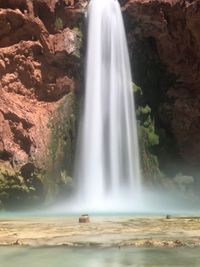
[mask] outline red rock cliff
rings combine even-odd
[[[49,164],[49,146],[51,145],[52,131],[52,119],[57,116],[57,110],[65,101],[65,96],[79,90],[80,84],[80,60],[79,58],[81,37],[78,29],[83,19],[83,14],[82,9],[85,3],[80,4],[73,1],[68,1],[36,0],[32,1],[20,0],[0,0],[0,164],[2,175],[1,180],[14,176],[14,173],[18,174],[26,185],[30,187],[29,181],[31,176],[37,171],[45,170]]]

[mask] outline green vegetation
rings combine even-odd
[[[141,159],[143,165],[147,165],[146,162],[148,159],[153,157],[157,163],[158,176],[169,177],[172,179],[180,171],[181,161],[180,156],[178,152],[177,143],[171,130],[168,122],[171,122],[171,118],[173,105],[173,100],[168,97],[166,93],[171,86],[172,88],[177,79],[171,72],[170,74],[161,61],[158,52],[156,40],[152,37],[147,37],[137,41],[132,48],[134,52],[134,59],[131,60],[135,83],[140,85],[133,85],[133,89],[135,94],[135,98],[137,105],[137,115],[139,123],[139,130],[140,140],[142,138],[143,146],[140,141],[141,150],[145,150],[145,160]],[[144,155],[144,151],[140,153]]]
[[[159,169],[159,165],[158,160],[155,154],[153,154],[151,148],[158,144],[159,140],[158,137],[152,129],[154,128],[151,125],[149,128],[145,127],[144,126],[139,124],[138,127],[139,145],[140,149],[140,153],[142,172],[144,177],[146,181],[151,182],[157,182],[161,175],[161,173]]]
[[[145,180],[151,183],[157,181],[161,175],[157,158],[153,152],[152,151],[153,148],[159,144],[159,136],[156,134],[154,121],[151,117],[151,108],[146,104],[142,104],[144,105],[138,105],[136,110],[136,114],[138,122],[138,133],[140,152],[141,164],[143,176]],[[138,86],[135,84],[133,84],[133,90],[136,97],[138,99],[143,96],[142,89]]]
[[[143,134],[144,135],[146,136],[147,143],[148,147],[151,147],[159,144],[159,137],[155,132],[155,128],[154,123],[151,119],[149,114],[147,118],[145,121],[140,127],[142,128]]]
[[[83,34],[81,30],[81,26],[80,28],[76,27],[74,28],[73,29],[73,30],[76,34],[76,38],[75,42],[76,46],[75,52],[72,54],[79,59],[81,58],[81,49],[83,45]]]
[[[150,107],[146,103],[142,89],[138,85],[133,84],[133,89],[135,96],[137,100],[136,103],[139,103],[136,109],[136,114],[138,122],[138,132],[140,152],[141,164],[142,172],[145,182],[151,185],[164,187],[165,189],[170,191],[176,189],[183,193],[192,190],[192,186],[194,182],[194,178],[177,172],[178,167],[178,163],[177,159],[174,154],[174,149],[175,145],[172,138],[166,132],[163,128],[155,128],[154,113]],[[170,118],[171,114],[170,109],[167,104],[161,105],[160,104],[160,108],[166,107],[169,109],[164,114]],[[168,169],[173,171],[171,173],[167,172]],[[164,163],[164,166],[161,164]]]
[[[137,94],[142,95],[143,94],[141,88],[142,87],[140,87],[134,83],[132,83],[133,91],[136,95]]]
[[[21,172],[17,172],[13,170],[10,166],[8,166],[1,164],[0,167],[0,208],[3,209],[22,208],[29,205],[33,205],[41,201],[41,196],[39,191],[37,185],[41,186],[41,182],[37,182],[37,178],[35,177],[30,177],[30,179],[25,179],[22,175]]]
[[[49,173],[46,183],[47,181],[48,194],[54,194],[59,195],[61,191],[65,191],[69,192],[72,188],[72,180],[71,178],[73,170],[74,158],[75,154],[76,132],[77,127],[76,125],[76,121],[78,109],[77,100],[76,96],[74,92],[70,92],[63,100],[61,105],[60,105],[55,113],[50,125],[51,131],[51,139],[49,147],[49,154],[50,160]]]
[[[61,18],[60,17],[56,17],[55,24],[56,31],[57,30],[62,30],[63,28],[63,22]]]

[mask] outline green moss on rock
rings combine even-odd
[[[73,55],[79,59],[81,58],[81,51],[83,44],[83,34],[81,30],[81,25],[79,29],[78,27],[73,28],[73,30],[76,34],[76,38],[75,42],[76,48],[73,54]]]
[[[64,191],[69,192],[72,188],[72,179],[69,177],[72,177],[75,151],[77,122],[76,123],[77,114],[78,110],[77,97],[74,92],[70,92],[63,100],[55,113],[50,125],[51,133],[51,139],[49,147],[50,165],[49,167],[50,171],[49,176],[51,176],[50,178],[48,177],[46,184],[49,191],[48,194],[57,195],[64,189]]]
[[[153,148],[159,144],[159,137],[156,133],[155,128],[155,124],[152,118],[151,117],[152,114],[151,109],[147,104],[142,104],[144,105],[138,105],[136,111],[137,118],[138,122],[138,135],[139,139],[140,155],[141,165],[144,182],[151,182],[149,183],[157,182],[158,178],[161,174],[159,169],[159,165],[158,160],[154,153],[152,152]],[[140,87],[134,84],[133,88],[137,88],[134,91],[136,95],[137,99],[143,96],[142,90]]]
[[[55,24],[55,29],[58,30],[62,30],[63,28],[63,22],[61,18],[60,17],[56,17]]]
[[[23,177],[21,172],[17,172],[10,166],[4,163],[0,164],[0,208],[7,209],[12,209],[28,207],[28,206],[37,204],[37,203],[41,202],[42,197],[41,190],[38,190],[39,188],[41,189],[41,182],[37,181],[36,177],[30,177],[27,179]]]
[[[143,177],[145,182],[152,183],[157,182],[158,180],[161,175],[161,173],[159,169],[159,165],[157,157],[152,153],[151,149],[158,141],[157,136],[152,130],[147,128],[142,125],[139,125],[138,128],[139,143],[140,151],[141,165]]]

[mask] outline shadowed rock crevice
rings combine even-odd
[[[11,153],[6,152],[8,151],[1,151],[3,150],[1,147],[0,156],[0,160],[5,161],[9,161],[10,160],[12,156]]]
[[[134,1],[128,0],[123,7],[127,28],[130,50],[132,57],[134,80],[142,89],[144,96],[143,101],[151,107],[152,112],[152,116],[155,121],[156,130],[160,137],[160,146],[155,153],[159,156],[161,168],[172,175],[179,171],[191,174],[195,176],[199,165],[200,153],[199,105],[199,95],[200,79],[199,70],[200,61],[199,12],[199,0],[189,1]]]
[[[19,124],[21,123],[23,127],[24,128],[28,129],[34,126],[33,125],[33,124],[29,122],[24,119],[19,117],[15,114],[11,112],[7,112],[9,113],[5,113],[4,116],[5,120],[7,120],[11,122]]]
[[[5,9],[7,8],[14,9],[18,8],[21,12],[23,12],[28,9],[27,2],[27,0],[10,0],[4,1],[6,0],[0,0],[0,8],[4,8]]]
[[[37,22],[35,21],[31,18],[25,15],[19,10],[4,9],[0,9],[0,26],[1,24],[0,39],[1,37],[0,47],[5,47],[13,45],[18,43],[22,40],[26,41],[29,40],[38,40],[39,38],[38,34],[39,32],[39,28]]]

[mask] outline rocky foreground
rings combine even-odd
[[[15,245],[36,247],[43,246],[65,246],[74,247],[89,246],[106,247],[115,246],[120,247],[124,246],[145,247],[196,247],[200,246],[200,217],[175,217],[168,219],[161,217],[97,217],[91,218],[91,223],[83,224],[78,224],[78,218],[74,217],[51,217],[41,218],[36,217],[32,218],[26,218],[0,219],[0,245]]]

